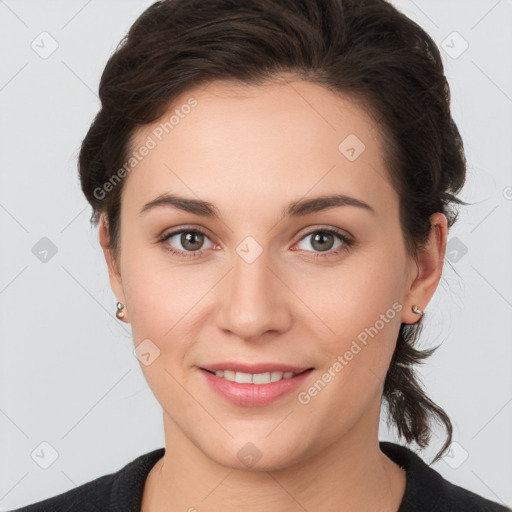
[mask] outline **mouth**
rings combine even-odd
[[[206,384],[221,397],[236,405],[248,407],[265,406],[289,395],[303,385],[313,371],[313,367],[301,367],[270,363],[255,364],[229,363],[221,363],[198,368],[205,377]]]
[[[270,371],[258,373],[253,373],[231,370],[210,370],[202,367],[201,369],[211,374],[229,381],[241,384],[253,384],[262,385],[293,378],[313,369],[314,368],[308,368],[304,370],[296,372],[290,371]]]

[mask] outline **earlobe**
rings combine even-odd
[[[442,274],[445,252],[448,226],[446,216],[439,212],[434,214],[430,218],[430,222],[431,226],[429,236],[426,244],[418,249],[416,261],[417,269],[417,274],[411,283],[403,311],[402,322],[408,324],[413,324],[418,322],[436,290]]]
[[[118,265],[112,252],[109,245],[110,239],[108,224],[108,220],[105,215],[101,215],[99,221],[99,241],[102,248],[107,265],[108,268],[109,278],[112,290],[117,299],[116,314],[117,318],[128,323],[127,310],[126,311],[124,291],[122,284],[122,280]]]

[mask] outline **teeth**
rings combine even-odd
[[[271,382],[271,376],[270,372],[265,372],[267,373],[255,374],[253,375],[252,382],[254,384],[267,384]]]
[[[282,372],[278,372],[278,371],[276,372],[271,372],[270,378],[270,382],[275,382],[281,380],[284,374]]]
[[[236,372],[235,378],[235,382],[239,383],[250,384],[251,384],[253,380],[253,376],[250,374],[240,372]]]
[[[292,378],[295,374],[292,372],[282,372],[276,371],[257,374],[250,374],[242,372],[238,372],[227,370],[214,372],[217,377],[222,377],[230,381],[239,383],[260,384],[266,384],[284,379]]]
[[[227,370],[222,372],[223,373],[223,377],[226,379],[234,382],[235,380],[235,376],[236,372]],[[218,376],[222,376],[220,375],[218,375]],[[217,372],[216,374],[217,376]]]

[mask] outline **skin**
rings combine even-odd
[[[108,247],[108,227],[100,220],[99,235],[116,299],[126,305],[125,321],[131,324],[135,345],[149,338],[161,353],[150,365],[140,364],[148,383],[163,410],[166,454],[151,470],[145,484],[141,511],[255,511],[396,511],[405,491],[406,473],[382,453],[377,442],[382,389],[401,323],[416,323],[420,317],[410,310],[414,303],[424,310],[434,293],[441,275],[447,236],[447,218],[440,213],[432,215],[430,238],[415,259],[408,255],[399,221],[399,200],[386,172],[378,126],[363,107],[316,84],[290,77],[256,87],[217,81],[204,88],[187,91],[174,102],[170,113],[193,96],[199,104],[125,177],[121,208],[120,257],[116,262]],[[325,373],[365,327],[371,326],[397,301],[403,307],[368,343],[308,404],[300,404],[295,391],[266,406],[248,407],[233,404],[211,391],[198,367],[221,361],[285,363],[315,368],[298,391],[306,390]],[[290,201],[333,193],[344,194],[367,202],[375,213],[353,206],[339,206],[295,218],[283,218],[282,210]],[[165,206],[139,214],[144,205],[165,192],[208,201],[219,209],[220,221]],[[192,252],[179,235],[159,244],[158,237],[183,227],[201,229],[208,235],[195,242],[202,253],[190,258],[171,255],[165,248]],[[355,134],[367,146],[355,161],[349,161],[337,147],[350,134]],[[331,226],[351,235],[356,244],[348,249],[336,235],[317,245],[313,235]],[[248,235],[256,240],[263,252],[250,264],[235,251]],[[262,457],[250,468],[236,455],[248,441],[257,447]],[[158,122],[138,130],[132,148],[141,146]],[[314,254],[334,253],[341,247],[339,255],[314,259]]]

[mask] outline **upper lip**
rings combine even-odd
[[[250,374],[258,374],[275,371],[286,372],[300,373],[311,368],[312,367],[302,367],[285,364],[268,362],[268,363],[249,364],[238,362],[222,362],[220,363],[210,364],[200,367],[203,369],[208,370],[213,372],[222,370],[237,371]]]

